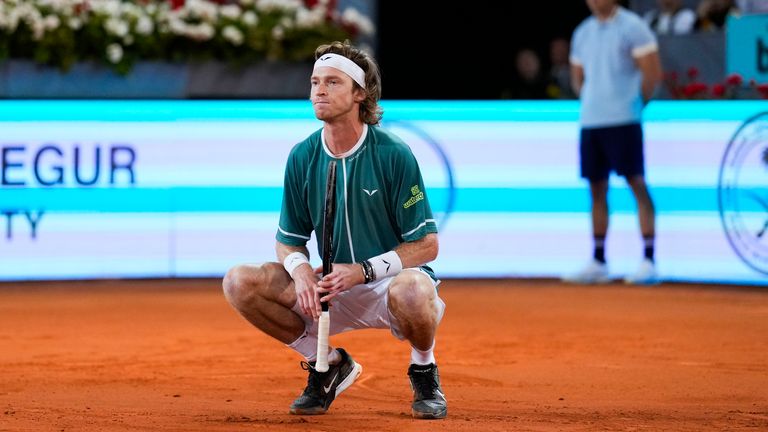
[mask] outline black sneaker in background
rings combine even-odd
[[[412,417],[419,419],[441,419],[446,417],[447,413],[447,402],[441,387],[438,369],[435,364],[423,365],[419,365],[411,364],[408,371],[411,385],[414,395],[412,406]]]
[[[329,370],[323,374],[315,369],[315,362],[301,362],[301,367],[309,373],[307,385],[302,394],[290,405],[290,413],[298,415],[315,415],[324,414],[337,396],[352,384],[362,371],[362,366],[356,363],[348,353],[341,348],[337,348],[342,360],[336,365],[329,365]]]

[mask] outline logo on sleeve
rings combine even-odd
[[[364,188],[362,190],[369,196],[373,196],[378,190],[379,189],[368,190]]]
[[[415,204],[420,201],[424,199],[424,192],[420,190],[418,185],[413,185],[411,189],[412,196],[403,204],[403,207],[407,209]]]

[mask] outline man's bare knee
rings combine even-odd
[[[247,303],[255,296],[263,292],[268,283],[268,264],[263,265],[239,265],[229,270],[225,276],[222,283],[224,294],[228,301],[234,306],[241,304]]]
[[[434,298],[434,288],[426,275],[415,271],[405,271],[397,276],[389,288],[389,294],[390,300],[394,309],[398,310],[402,309],[411,310],[420,308],[429,303]]]

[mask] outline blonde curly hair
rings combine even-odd
[[[315,61],[323,55],[331,53],[340,55],[349,59],[362,68],[365,74],[365,80],[366,88],[364,89],[366,96],[359,108],[360,116],[364,123],[371,125],[378,125],[382,119],[383,111],[378,103],[381,97],[381,77],[378,65],[371,55],[364,51],[354,46],[347,40],[343,42],[335,41],[329,44],[320,45],[315,51]],[[360,87],[357,83],[353,85]]]

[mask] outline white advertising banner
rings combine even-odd
[[[1,101],[0,114],[0,280],[38,280],[45,279],[221,276],[236,263],[274,260],[274,245],[281,200],[284,165],[290,148],[320,127],[307,101]],[[556,277],[578,269],[591,255],[588,185],[578,176],[578,102],[465,102],[385,101],[383,125],[405,139],[419,159],[431,203],[440,223],[440,255],[433,265],[439,277]],[[653,102],[645,112],[646,175],[657,210],[657,261],[660,274],[665,280],[768,284],[768,131],[768,117],[761,115],[761,102],[667,102]],[[635,269],[643,253],[632,195],[621,178],[611,178],[610,207],[612,213],[606,252],[612,272],[618,277]],[[310,247],[313,263],[319,264],[314,238]]]

